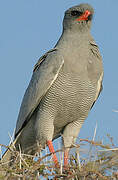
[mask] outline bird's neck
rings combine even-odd
[[[89,30],[82,32],[78,31],[80,32],[74,32],[70,30],[64,30],[55,47],[59,48],[63,48],[64,47],[68,48],[68,46],[70,46],[69,49],[72,45],[72,47],[74,46],[78,47],[84,43],[90,41],[88,40],[92,38],[91,37],[90,30]]]

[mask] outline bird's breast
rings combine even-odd
[[[65,72],[65,69],[62,68],[56,80],[53,84],[49,90],[46,94],[42,101],[43,107],[44,105],[46,110],[47,109],[54,118],[54,125],[56,128],[60,128],[63,127],[69,123],[73,121],[75,121],[79,119],[81,122],[87,116],[91,106],[92,106],[93,101],[95,92],[94,88],[93,88],[88,79],[86,79],[86,74],[83,74],[83,76],[78,73],[69,72]]]

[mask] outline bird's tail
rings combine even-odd
[[[15,156],[15,152],[16,150],[15,145],[21,133],[19,133],[17,137],[15,139],[9,146],[8,148],[2,156],[1,161],[0,159],[0,163],[5,164],[6,164],[10,165],[13,161],[13,157]]]
[[[12,160],[13,152],[12,146],[13,148],[13,146],[12,143],[2,156],[1,161],[2,164],[10,164],[10,163]]]

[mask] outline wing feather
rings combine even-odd
[[[32,77],[28,87],[25,92],[18,117],[17,124],[16,123],[15,137],[18,135],[24,125],[26,125],[30,118],[33,113],[39,104],[42,98],[46,93],[58,76],[59,73],[64,63],[64,60],[62,56],[57,52],[59,50],[54,50],[56,49],[50,51],[40,58],[37,64],[35,65]]]

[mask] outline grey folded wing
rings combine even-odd
[[[96,43],[95,43],[93,39],[91,39],[90,42],[90,49],[93,55],[96,59],[96,61],[93,57],[93,61],[94,59],[96,64],[95,68],[97,69],[95,69],[97,73],[92,76],[91,75],[91,79],[94,79],[94,81],[97,81],[97,85],[95,99],[91,108],[92,108],[94,104],[98,98],[103,88],[102,82],[103,80],[103,76],[104,74],[103,69],[102,58],[100,53],[99,48]]]
[[[42,98],[51,86],[58,76],[59,73],[64,63],[64,61],[63,56],[59,54],[57,49],[52,49],[40,58],[37,64],[35,65],[33,74],[31,80],[27,89],[24,95],[23,100],[21,105],[20,110],[18,117],[17,124],[16,123],[15,137],[16,137],[25,125],[26,125],[34,111],[36,109],[40,102]]]

